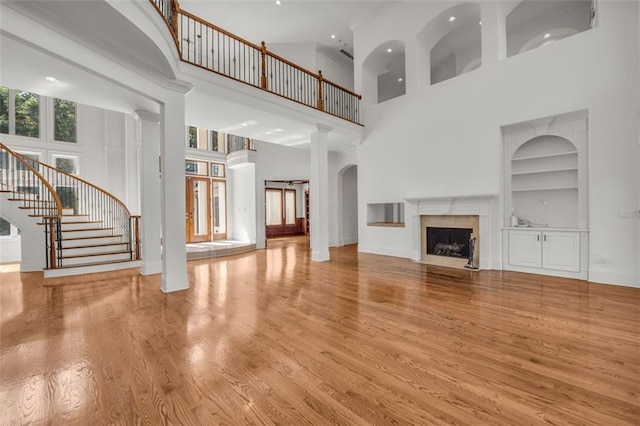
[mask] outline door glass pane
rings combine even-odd
[[[266,225],[282,225],[282,198],[281,194],[283,192],[279,190],[272,190],[266,189]]]
[[[208,234],[209,206],[207,196],[207,182],[204,181],[192,180],[192,189],[193,221],[193,232],[195,236],[202,236]]]
[[[295,194],[295,190],[285,190],[285,223],[288,225],[296,225],[296,207],[295,200],[296,202]]]
[[[212,181],[213,186],[212,191],[213,195],[212,200],[214,234],[226,234],[226,182]]]

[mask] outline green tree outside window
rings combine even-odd
[[[55,123],[54,138],[57,141],[69,142],[76,143],[76,103],[74,102],[60,99],[54,99],[54,119]]]
[[[0,87],[0,133],[9,134],[9,89],[6,87]]]
[[[188,147],[191,148],[198,148],[197,133],[197,128],[192,126],[188,126]]]
[[[15,134],[19,136],[24,136],[37,138],[40,136],[39,129],[39,111],[40,107],[39,100],[39,96],[33,93],[18,91],[15,97]]]

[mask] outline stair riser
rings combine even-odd
[[[122,242],[122,237],[109,237],[107,238],[92,238],[79,240],[67,241],[63,239],[62,244],[63,249],[67,248],[97,244],[118,243]]]
[[[89,237],[108,236],[113,235],[112,230],[104,230],[102,229],[98,230],[76,231],[74,226],[74,231],[65,230],[63,229],[62,235],[63,239],[66,238],[80,238]]]
[[[82,265],[84,264],[102,262],[121,260],[126,260],[131,259],[131,255],[127,253],[123,254],[103,255],[90,256],[80,258],[64,259],[62,261],[62,266]]]
[[[74,223],[65,223],[64,220],[61,225],[62,225],[62,230],[64,231],[67,229],[83,229],[96,228],[101,227],[101,223],[90,222],[86,221],[83,223],[76,223],[78,221],[73,221]]]
[[[128,244],[118,244],[116,245],[103,246],[95,247],[73,248],[67,247],[63,249],[63,256],[75,256],[79,255],[88,254],[99,253],[107,251],[111,251],[128,250]]]

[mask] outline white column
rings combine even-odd
[[[140,272],[144,275],[162,273],[161,242],[160,192],[159,158],[160,154],[160,116],[156,113],[137,109],[136,113],[139,118],[139,137],[141,141],[142,154],[141,163],[141,189],[141,212],[140,231],[142,264]]]
[[[163,249],[162,278],[161,288],[164,293],[188,289],[189,285],[188,280],[186,258],[185,191],[185,175],[184,171],[185,151],[185,97],[183,93],[170,92],[161,107],[162,127],[162,135],[160,148],[161,154],[161,214]]]
[[[327,138],[329,132],[333,128],[320,124],[316,124],[316,128],[311,131],[311,165],[309,186],[310,204],[310,221],[311,257],[313,261],[327,261],[330,259],[329,250],[329,205],[328,182],[328,161]]]
[[[491,63],[495,63],[506,58],[507,54],[506,37],[506,16],[512,7],[511,4],[507,6],[500,2],[493,2],[484,2],[481,4],[482,38],[482,56],[483,66]]]

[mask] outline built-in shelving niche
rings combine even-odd
[[[505,226],[509,226],[512,214],[529,222],[534,226],[561,228],[587,229],[587,181],[586,176],[587,142],[587,112],[579,112],[521,123],[503,128],[505,147],[504,151],[505,177]]]

